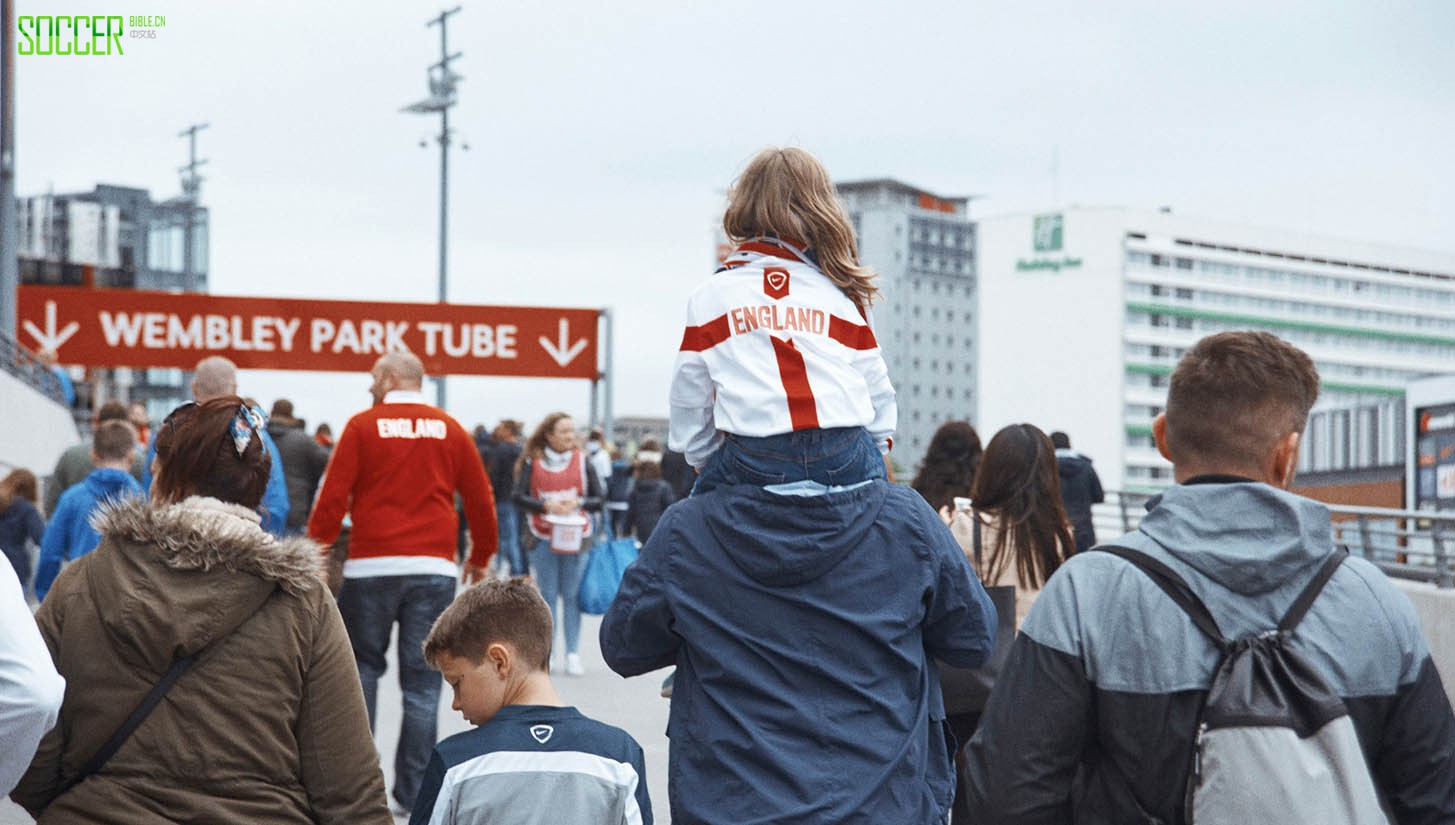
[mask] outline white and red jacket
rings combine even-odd
[[[670,392],[670,448],[683,452],[691,465],[700,468],[717,448],[723,432],[759,437],[817,428],[866,427],[883,452],[889,451],[897,422],[895,393],[866,308],[862,309],[816,267],[805,253],[775,239],[761,239],[741,245],[717,272],[694,292],[688,302],[686,327],[675,365]]]

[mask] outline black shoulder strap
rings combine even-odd
[[[207,651],[215,649],[219,642],[235,631],[236,627],[228,633],[214,639],[201,649],[174,661],[168,670],[150,690],[123,723],[74,776],[64,783],[55,796],[60,795],[101,769],[152,712],[181,676]],[[245,624],[271,600],[271,591],[247,618],[237,626]]]
[[[976,569],[983,569],[982,556],[982,540],[981,523],[978,517],[978,513],[972,508],[970,511],[970,516],[973,523],[973,547]]]
[[[1198,628],[1202,632],[1221,649],[1225,650],[1232,644],[1225,638],[1209,610],[1199,597],[1194,593],[1181,576],[1161,562],[1141,552],[1125,547],[1114,545],[1097,545],[1094,550],[1107,552],[1122,558],[1141,570],[1171,598],[1189,617]]]
[[[150,714],[173,685],[194,663],[198,654],[194,653],[175,661],[161,679],[156,683],[124,722],[103,745],[59,791],[58,796],[98,771],[117,751]]]
[[[1279,624],[1278,630],[1285,633],[1293,631],[1304,617],[1314,601],[1332,576],[1348,555],[1347,548],[1340,547],[1330,553],[1312,579],[1295,600]]]

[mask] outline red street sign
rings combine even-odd
[[[100,367],[190,367],[211,354],[227,357],[241,368],[367,372],[382,353],[407,349],[420,357],[430,375],[496,375],[593,379],[597,377],[597,310],[590,309],[252,298],[116,289],[23,285],[18,290],[18,317],[22,343],[37,349],[54,349],[61,363]]]

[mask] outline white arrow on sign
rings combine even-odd
[[[543,336],[539,337],[538,341],[551,357],[564,369],[588,344],[588,340],[584,337],[577,340],[574,344],[570,343],[569,325],[567,319],[563,318],[559,320],[559,344],[554,344],[547,338]]]
[[[57,304],[53,301],[45,301],[46,329],[42,330],[30,321],[24,321],[23,326],[37,342],[39,349],[56,351],[78,331],[80,327],[79,322],[72,322],[57,331]]]

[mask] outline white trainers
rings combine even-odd
[[[575,676],[579,676],[584,675],[584,666],[578,653],[569,653],[566,657],[565,671],[568,675]]]

